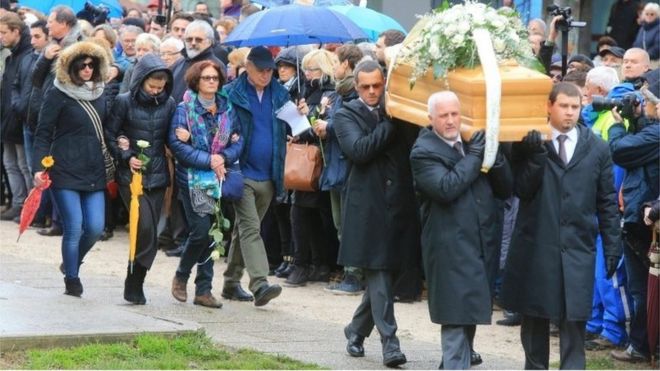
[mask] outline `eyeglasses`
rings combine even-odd
[[[372,90],[370,89],[378,90],[382,88],[384,84],[380,83],[376,83],[374,84],[362,84],[358,85],[358,88],[362,90]]]
[[[163,57],[167,56],[171,56],[175,55],[180,54],[180,51],[176,51],[174,52],[160,52],[160,56]]]
[[[321,71],[321,69],[319,68],[303,68],[303,71],[306,72],[314,72]]]
[[[88,62],[90,63],[84,63],[80,66],[80,70],[84,70],[86,68],[90,68],[88,69],[93,70],[94,68],[93,62]]]
[[[193,41],[198,44],[199,44],[203,43],[206,39],[207,38],[195,37],[186,37],[185,40],[186,43],[193,43]]]
[[[221,78],[217,75],[209,75],[205,76],[200,76],[200,79],[207,82],[218,82],[220,79]]]

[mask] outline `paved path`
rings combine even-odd
[[[343,328],[359,303],[360,297],[336,296],[324,291],[322,284],[315,283],[301,288],[285,288],[281,296],[264,307],[256,308],[253,304],[225,301],[222,310],[211,309],[175,301],[170,294],[170,284],[178,260],[160,253],[147,277],[145,288],[148,301],[146,306],[130,306],[122,298],[127,256],[127,233],[116,231],[114,239],[96,244],[81,267],[81,280],[84,286],[83,299],[63,295],[63,280],[58,268],[60,261],[60,238],[40,236],[30,229],[16,244],[17,225],[12,222],[0,222],[0,346],[4,351],[12,344],[21,347],[33,345],[38,346],[64,345],[94,339],[109,340],[146,332],[173,333],[201,328],[219,344],[238,348],[245,347],[281,355],[335,369],[383,369],[379,338],[376,333],[366,340],[366,357],[352,358],[346,355]],[[439,342],[439,326],[431,324],[425,302],[395,305],[402,347],[409,361],[403,369],[436,369],[440,359]],[[483,357],[485,363],[475,369],[502,369],[521,368],[524,359],[518,336],[518,329],[493,326],[479,326],[475,346]],[[219,298],[224,263],[217,262],[215,268],[214,291]],[[557,360],[557,343],[553,340],[551,361]],[[493,320],[501,318],[501,312],[495,312]],[[194,288],[188,285],[189,296]]]

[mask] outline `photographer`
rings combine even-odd
[[[647,360],[650,352],[648,343],[646,303],[647,295],[647,278],[649,263],[646,252],[651,242],[651,235],[643,220],[643,202],[657,198],[659,192],[660,172],[658,144],[660,140],[660,126],[655,108],[659,100],[644,88],[647,98],[645,117],[641,115],[640,109],[635,109],[628,132],[624,126],[618,108],[614,108],[612,112],[617,122],[609,130],[609,143],[614,163],[625,168],[626,172],[622,185],[623,207],[623,234],[625,264],[628,277],[628,288],[633,300],[633,312],[628,347],[624,350],[611,351],[612,358],[626,362],[641,362]]]

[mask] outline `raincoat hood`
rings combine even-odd
[[[129,89],[132,96],[135,96],[140,89],[144,81],[147,77],[150,74],[157,71],[163,71],[167,73],[168,77],[164,90],[166,93],[165,101],[170,96],[173,89],[173,80],[172,73],[166,66],[159,56],[152,53],[148,53],[143,56],[136,64],[133,70],[131,81]]]

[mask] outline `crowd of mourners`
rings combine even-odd
[[[560,368],[585,368],[585,350],[611,349],[613,359],[643,363],[659,350],[649,348],[647,329],[647,282],[652,226],[659,218],[660,174],[660,34],[660,5],[618,0],[611,9],[607,35],[598,41],[595,57],[574,53],[562,67],[555,25],[561,18],[531,20],[528,25],[530,47],[555,83],[546,103],[550,136],[533,130],[517,143],[500,143],[495,163],[487,173],[481,171],[487,135],[482,131],[461,137],[461,100],[451,91],[434,92],[428,99],[429,126],[422,128],[387,115],[384,100],[389,48],[402,43],[406,35],[396,30],[383,31],[375,42],[275,47],[234,48],[222,43],[235,27],[261,8],[242,0],[218,0],[221,14],[211,14],[205,0],[185,12],[177,1],[168,18],[159,1],[150,1],[145,11],[126,8],[123,18],[110,20],[60,5],[45,14],[2,0],[0,14],[2,180],[0,220],[19,222],[24,201],[33,187],[47,187],[32,225],[42,236],[61,236],[65,294],[80,297],[84,291],[80,275],[87,254],[97,241],[113,238],[115,228],[128,224],[134,174],[142,175],[135,261],[128,264],[124,285],[124,300],[145,305],[144,280],[159,251],[180,259],[170,287],[174,300],[188,302],[188,281],[195,268],[193,304],[220,309],[223,303],[212,294],[216,244],[225,246],[222,298],[265,305],[283,293],[279,283],[291,289],[313,282],[326,282],[325,290],[338,295],[364,295],[345,331],[349,356],[364,357],[364,342],[376,326],[381,341],[384,366],[395,367],[407,362],[399,342],[393,302],[415,302],[427,297],[432,322],[441,324],[442,368],[465,369],[484,362],[473,346],[477,325],[490,324],[494,307],[506,309],[499,325],[520,327],[526,368],[549,368],[549,336],[560,336]],[[322,172],[315,191],[285,189],[284,172],[288,142],[318,146],[323,154]],[[295,136],[277,113],[290,101],[313,125]],[[245,271],[249,278],[247,290],[240,285]],[[55,162],[50,168],[42,160],[49,155]],[[214,235],[224,229],[221,243]]]

